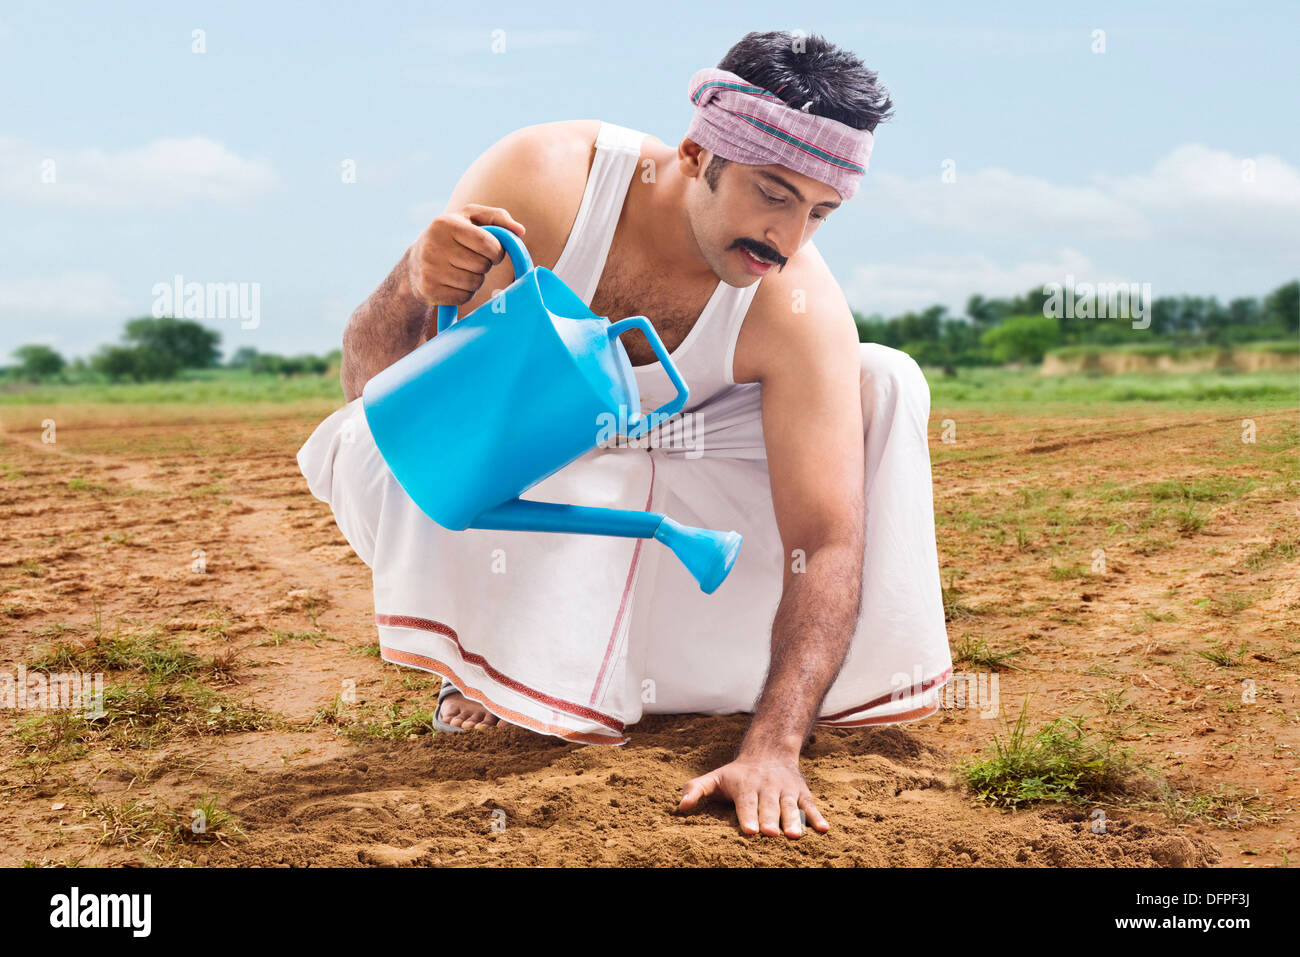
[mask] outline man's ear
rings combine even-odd
[[[683,175],[693,178],[699,177],[707,166],[713,154],[689,138],[683,138],[678,147],[678,160],[680,169]]]

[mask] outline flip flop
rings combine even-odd
[[[440,732],[462,732],[466,729],[448,724],[440,719],[441,705],[444,698],[451,694],[464,694],[444,676],[435,708],[434,721],[434,728]]]

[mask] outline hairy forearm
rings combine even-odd
[[[379,287],[352,315],[343,335],[340,377],[346,400],[350,401],[360,394],[369,379],[411,351],[420,343],[428,322],[429,307],[413,295],[408,280],[407,255],[402,259]]]
[[[826,694],[842,666],[855,631],[860,608],[863,548],[859,538],[821,547],[806,557],[806,571],[790,574],[773,622],[769,671],[752,721],[740,747],[740,758],[779,756],[796,758],[813,727]]]

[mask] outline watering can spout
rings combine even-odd
[[[721,532],[682,525],[659,513],[539,502],[515,498],[483,512],[470,523],[469,528],[589,534],[621,537],[654,538],[669,547],[696,580],[704,593],[711,594],[722,584],[734,564],[742,542],[742,536],[735,531]]]

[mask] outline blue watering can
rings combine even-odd
[[[549,269],[533,266],[529,252],[513,233],[498,226],[484,226],[507,250],[516,277],[509,287],[457,322],[455,305],[438,307],[437,335],[372,378],[363,389],[364,412],[379,452],[404,490],[430,519],[451,531],[469,528],[576,533],[657,539],[673,550],[706,593],[713,593],[731,570],[743,539],[740,535],[684,526],[661,514],[520,500],[521,493],[597,446],[601,422],[627,422],[626,438],[636,438],[684,407],[689,392],[651,323],[642,315],[613,323],[596,315]],[[634,329],[643,331],[678,394],[650,415],[641,415],[638,385],[620,336]]]

